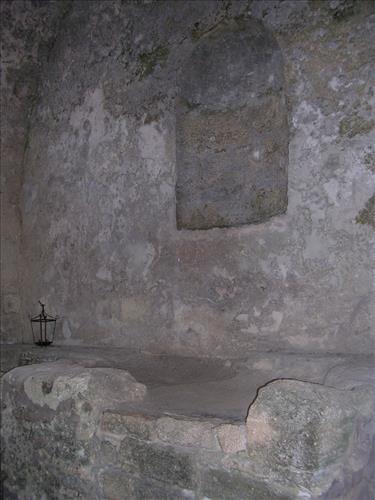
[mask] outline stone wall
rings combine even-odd
[[[65,1],[34,2],[26,0],[13,1],[5,0],[0,4],[1,12],[1,196],[1,329],[1,341],[12,343],[22,341],[26,317],[22,301],[21,281],[23,264],[21,247],[22,233],[22,218],[20,210],[20,198],[25,161],[25,153],[28,144],[30,127],[29,119],[37,97],[41,67],[46,58],[57,31],[60,20],[63,16],[67,5]]]
[[[3,418],[2,422],[4,498],[73,498],[117,500],[130,499],[294,500],[302,497],[313,500],[363,500],[374,498],[374,471],[371,450],[374,439],[374,388],[362,382],[341,375],[336,381],[332,369],[327,385],[291,380],[274,380],[259,389],[256,399],[250,406],[246,420],[230,421],[197,414],[193,419],[180,414],[161,413],[147,400],[148,388],[137,382],[127,371],[111,368],[89,368],[67,361],[59,361],[15,368],[3,376]],[[343,380],[348,386],[343,389]]]
[[[198,41],[178,72],[176,106],[176,216],[178,229],[208,229],[214,227],[228,227],[266,221],[275,215],[285,212],[287,206],[288,124],[284,90],[283,63],[281,51],[274,37],[266,30],[261,22],[242,18],[224,20]]]
[[[204,1],[74,2],[62,25],[40,77],[39,99],[33,113],[26,152],[21,208],[25,265],[22,269],[23,313],[35,309],[38,298],[47,304],[47,310],[61,315],[57,341],[68,344],[106,344],[201,356],[237,356],[254,349],[338,352],[368,352],[374,350],[374,200],[374,123],[371,107],[373,96],[370,79],[374,43],[374,2],[326,1]],[[177,230],[175,194],[176,170],[176,75],[198,43],[223,22],[248,17],[256,19],[276,40],[282,53],[289,122],[288,208],[286,212],[263,224],[195,231]]]

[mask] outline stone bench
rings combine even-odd
[[[145,373],[140,383],[112,357],[60,353],[54,357],[51,349],[47,354],[58,359],[14,368],[2,377],[3,419],[2,423],[4,498],[28,498],[143,499],[241,499],[262,500],[303,498],[361,500],[373,498],[371,453],[374,439],[374,372],[371,360],[316,358],[304,381],[290,377],[310,365],[307,358],[261,354],[238,362],[179,359],[140,356],[134,372]],[[238,397],[244,401],[239,409]],[[246,382],[249,388],[246,399]]]

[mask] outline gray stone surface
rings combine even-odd
[[[135,500],[172,500],[189,499],[193,500],[197,498],[193,491],[174,487],[169,487],[162,483],[148,478],[147,479],[125,473],[122,469],[118,470],[110,470],[103,473],[103,491],[104,495],[107,500],[123,500],[128,497]]]
[[[203,485],[203,493],[206,498],[232,500],[236,500],[240,499],[247,500],[287,500],[292,497],[286,496],[273,492],[266,483],[258,482],[251,479],[234,471],[229,472],[221,470],[209,469],[204,476]]]
[[[277,380],[260,389],[257,398],[250,407],[246,422],[248,437],[248,450],[250,461],[259,474],[283,485],[290,483],[294,485],[308,497],[318,498],[330,492],[331,486],[335,484],[330,498],[334,498],[336,486],[341,483],[341,491],[345,491],[344,485],[348,480],[348,475],[354,477],[358,470],[363,470],[369,461],[372,447],[372,438],[368,439],[375,431],[374,410],[374,386],[363,386],[354,390],[340,390],[318,384],[314,384],[293,380]]]
[[[176,211],[178,228],[197,229],[232,226],[266,221],[272,216],[287,211],[288,125],[284,89],[283,65],[281,51],[274,37],[259,21],[238,18],[223,21],[199,40],[179,71],[176,111]]]
[[[241,452],[246,450],[247,446],[246,431],[244,425],[223,424],[217,428],[216,432],[217,438],[220,444],[221,448],[223,452],[229,454],[233,454]]]
[[[259,387],[276,378],[291,378],[327,384],[337,388],[350,389],[356,386],[372,383],[375,363],[373,356],[343,355],[289,354],[257,352],[250,353],[246,358],[225,360],[153,355],[122,348],[100,348],[53,346],[46,349],[34,346],[14,346],[2,346],[2,366],[6,371],[19,365],[63,360],[77,363],[86,367],[112,367],[128,371],[141,383],[147,385],[147,394],[141,405],[142,414],[153,415],[168,412],[174,415],[221,418],[230,422],[242,421],[246,418],[249,402],[255,399]],[[137,407],[133,411],[137,415]]]
[[[176,450],[171,446],[165,446],[157,445],[140,441],[131,437],[123,439],[120,447],[119,454],[120,463],[126,468],[128,464],[135,472],[143,476],[152,478],[167,483],[190,489],[196,487],[196,474],[192,456],[180,451]]]
[[[1,340],[7,342],[22,342],[25,324],[25,312],[22,305],[22,270],[23,266],[21,245],[22,227],[20,208],[20,199],[22,187],[25,152],[29,141],[30,117],[38,92],[42,64],[46,61],[49,49],[55,38],[59,23],[64,14],[66,1],[37,2],[3,0],[0,5],[1,31],[1,149],[1,314]]]
[[[118,435],[128,435],[139,438],[143,440],[150,440],[154,433],[154,419],[145,417],[139,414],[133,415],[124,415],[117,412],[104,412],[101,421],[101,429],[104,433],[108,433]]]
[[[54,410],[62,403],[67,400],[74,400],[79,404],[85,404],[82,402],[90,402],[96,406],[109,408],[124,402],[140,401],[146,396],[146,388],[143,384],[139,384],[128,372],[113,368],[87,368],[74,363],[62,361],[21,367],[14,372],[8,372],[4,377],[4,383],[10,383],[26,393],[27,397],[35,404],[41,406],[46,406]]]
[[[38,309],[37,300],[42,298],[52,312],[61,315],[56,339],[64,344],[125,346],[154,352],[198,356],[240,357],[252,350],[271,350],[368,353],[374,351],[374,285],[371,270],[374,266],[374,245],[371,202],[375,190],[371,77],[374,41],[374,2],[364,0],[359,2],[255,1],[116,2],[112,1],[70,2],[58,30],[54,28],[55,42],[48,48],[48,65],[37,65],[38,92],[30,92],[36,99],[27,139],[18,149],[13,163],[23,167],[23,180],[15,173],[16,186],[23,185],[20,202],[13,203],[6,220],[16,217],[13,234],[19,234],[21,217],[24,267],[18,265],[16,243],[3,256],[15,286],[5,287],[8,320],[2,323],[7,342],[19,336],[24,325],[23,340],[30,341],[26,314]],[[230,22],[239,16],[250,22],[259,22],[278,43],[284,63],[284,81],[289,120],[288,210],[264,224],[200,231],[177,230],[175,204],[177,74],[193,51],[224,19]],[[1,2],[14,11],[4,33],[15,31],[21,44],[29,48],[27,32],[17,32],[31,11],[36,15],[64,2],[42,2],[37,9],[25,2]],[[41,15],[42,30],[30,28],[33,37],[44,39],[50,28]],[[31,81],[34,70],[23,65],[22,81]],[[11,98],[5,111],[10,120],[17,108]],[[3,71],[11,94],[12,68]],[[20,137],[16,125],[10,124],[11,137]],[[15,268],[23,281],[18,287]]]
[[[311,358],[304,356],[259,353],[252,359],[232,361],[232,374],[224,377],[220,363],[206,359],[206,374],[199,359],[180,358],[181,373],[171,359],[117,350],[79,349],[53,348],[49,349],[27,349],[27,360],[32,362],[32,352],[47,358],[47,362],[15,368],[3,376],[2,394],[3,408],[2,431],[5,498],[80,498],[97,500],[105,498],[209,498],[216,500],[236,498],[294,499],[302,494],[315,500],[361,500],[371,498],[373,462],[369,455],[374,434],[373,419],[375,397],[368,384],[374,372],[374,362],[369,358],[331,356]],[[257,432],[254,439],[251,424],[260,412],[272,421],[272,429],[281,439],[261,443],[260,449],[253,453],[264,433]],[[148,368],[160,363],[159,377],[153,372],[153,382],[147,383],[147,390],[128,373],[130,359],[147,380]],[[303,368],[305,377],[315,381],[326,379],[339,388],[284,379],[264,385],[282,374],[302,374]],[[165,366],[175,366],[175,371],[166,376]],[[286,451],[291,452],[294,467],[290,467]],[[245,417],[250,404],[247,425],[251,432],[246,432]],[[311,443],[312,431],[319,445]],[[182,382],[181,374],[191,380]],[[236,385],[241,388],[233,398]],[[198,365],[202,371],[197,375],[195,370]],[[62,358],[51,362],[53,356]],[[212,378],[217,369],[217,379]]]
[[[6,342],[31,341],[27,316],[42,299],[52,314],[59,314],[56,348],[41,350],[26,346],[7,348],[2,373],[20,364],[46,362],[45,366],[16,368],[3,380],[2,471],[5,498],[79,498],[98,500],[104,497],[171,498],[262,496],[293,499],[302,495],[321,500],[372,500],[375,496],[372,413],[367,413],[367,386],[374,383],[373,357],[375,341],[374,292],[374,130],[372,81],[374,36],[374,1],[338,0],[328,2],[263,0],[213,1],[52,1],[1,1],[2,44],[1,95],[2,339]],[[256,26],[277,49],[276,72],[283,66],[288,125],[280,134],[289,137],[288,204],[286,213],[262,224],[197,231],[176,229],[176,193],[181,155],[181,139],[192,137],[208,158],[207,128],[214,132],[214,142],[226,144],[226,134],[237,129],[236,142],[241,143],[241,127],[250,109],[234,110],[228,88],[221,87],[230,112],[212,121],[212,109],[198,116],[185,109],[188,122],[181,123],[183,88],[179,76],[219,28],[240,23]],[[275,430],[290,436],[291,459],[279,452],[277,460],[265,446],[250,461],[242,439],[246,414],[252,401],[250,415],[260,407],[271,414],[277,406],[286,421],[273,420]],[[321,389],[271,392],[280,382],[259,388],[280,377],[322,384]],[[271,128],[270,117],[274,102],[264,97],[264,116],[257,114],[256,125]],[[263,131],[259,139],[276,141],[274,131]],[[218,59],[228,60],[228,51],[215,48]],[[241,82],[237,96],[248,97]],[[280,451],[280,439],[267,443]],[[189,98],[198,96],[188,81]],[[234,160],[246,158],[238,147]],[[226,163],[224,152],[212,154]],[[239,75],[235,68],[227,82]],[[315,473],[324,466],[319,481]]]

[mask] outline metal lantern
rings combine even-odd
[[[30,318],[33,338],[35,344],[41,346],[48,346],[53,342],[56,325],[57,318],[50,315],[45,312],[45,305],[38,301],[42,308],[41,313]]]

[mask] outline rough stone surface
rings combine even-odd
[[[145,440],[149,440],[154,434],[154,419],[146,418],[141,415],[122,415],[115,412],[105,412],[102,417],[101,424],[101,429],[104,433],[108,433],[120,435],[125,435],[127,434]]]
[[[102,412],[108,408],[116,408],[120,403],[136,401],[144,397],[146,389],[125,371],[111,368],[86,368],[75,364],[63,362],[55,362],[17,368],[7,373],[2,380],[2,398],[3,402],[2,423],[2,435],[6,443],[3,460],[3,468],[5,475],[5,492],[16,494],[18,498],[29,498],[31,494],[39,498],[69,498],[73,492],[81,498],[98,498],[97,487],[88,476],[88,469],[96,463],[98,454],[96,435]]]
[[[133,408],[131,414],[147,416],[146,409],[151,416],[168,411],[171,415],[190,416],[208,416],[232,422],[244,421],[247,414],[249,402],[255,399],[259,387],[276,378],[291,378],[324,384],[343,389],[350,389],[360,385],[374,383],[374,357],[361,355],[330,355],[252,352],[245,358],[239,360],[201,359],[197,358],[153,355],[122,348],[115,348],[51,346],[46,350],[36,346],[18,345],[8,345],[1,348],[1,367],[5,371],[20,365],[26,365],[59,360],[73,362],[86,367],[113,367],[130,372],[141,383],[147,385],[147,393],[141,408]],[[126,425],[135,425],[134,432],[146,432],[136,428],[149,425],[148,418],[134,420],[130,423],[130,418]]]
[[[221,448],[224,453],[233,454],[246,450],[247,446],[246,434],[246,430],[244,426],[240,425],[225,424],[218,427],[217,431],[217,435]]]
[[[35,310],[38,298],[47,303],[50,311],[63,317],[57,328],[57,341],[64,344],[113,345],[179,355],[237,357],[252,350],[365,353],[374,351],[374,284],[371,270],[374,266],[374,228],[368,223],[371,207],[368,202],[374,194],[372,93],[370,73],[373,62],[375,2],[251,1],[117,2],[111,1],[71,2],[49,54],[49,64],[40,70],[39,96],[32,117],[25,156],[21,204],[23,253],[27,265],[21,270],[23,295],[20,305],[20,318]],[[280,48],[284,70],[284,89],[288,105],[289,126],[288,207],[286,213],[261,224],[201,231],[177,230],[175,195],[178,74],[194,50],[223,22],[242,17],[247,22],[261,23]]]
[[[218,442],[213,431],[213,424],[208,423],[197,420],[196,421],[179,420],[175,418],[166,417],[158,419],[156,427],[156,436],[162,441],[170,444],[189,447],[195,447],[217,451],[219,450]]]
[[[250,407],[246,422],[248,437],[248,451],[251,462],[255,469],[265,477],[271,477],[282,485],[289,482],[295,485],[308,496],[316,498],[330,491],[331,486],[337,483],[345,484],[348,479],[347,474],[355,475],[358,469],[364,469],[369,460],[371,449],[371,439],[369,440],[369,429],[374,430],[374,391],[372,386],[365,386],[354,391],[344,391],[321,385],[292,380],[281,380],[270,383],[260,390],[256,400]],[[359,445],[360,453],[355,447]]]
[[[22,303],[22,251],[21,247],[22,219],[20,209],[20,203],[25,155],[29,139],[30,118],[38,93],[38,87],[41,74],[41,67],[46,60],[50,48],[56,36],[60,20],[64,16],[66,1],[33,2],[28,0],[16,1],[3,0],[0,5],[1,31],[1,181],[1,338],[2,342],[21,342],[23,337],[25,314]]]
[[[63,402],[70,399],[90,401],[96,405],[109,407],[120,402],[142,400],[146,393],[146,387],[138,382],[128,373],[122,370],[111,368],[86,368],[73,363],[59,362],[52,362],[39,365],[20,367],[17,371],[5,376],[5,382],[23,388],[28,398],[35,404],[41,406],[46,406],[54,410]]]
[[[285,498],[308,497],[323,500],[371,500],[375,498],[373,400],[365,386],[374,383],[373,358],[375,341],[374,292],[374,130],[372,78],[375,4],[371,1],[337,0],[325,2],[303,0],[173,1],[2,1],[1,109],[2,339],[6,342],[31,341],[26,317],[42,299],[51,313],[60,314],[56,343],[75,347],[38,350],[26,347],[10,349],[2,373],[19,364],[49,361],[46,366],[17,368],[3,377],[2,476],[5,498],[83,498],[98,500],[105,496],[137,498]],[[190,80],[185,90],[179,76],[225,26],[255,26],[276,55],[275,82],[286,96],[288,123],[279,135],[264,130],[258,135],[270,158],[279,159],[273,145],[285,147],[284,134],[289,140],[287,212],[261,224],[199,231],[178,230],[176,222],[181,185],[180,162],[193,141],[205,161],[210,160],[208,127],[212,133],[215,158],[228,167],[228,156],[220,149],[233,139],[236,164],[245,157],[255,167],[263,152],[253,136],[243,137],[243,122],[255,117],[256,128],[273,128],[269,117],[277,106],[278,89],[257,100],[256,115],[250,116],[248,107],[213,110],[207,95],[202,95],[206,112],[186,108],[182,97],[200,102]],[[248,422],[260,410],[256,420],[263,433],[250,431],[245,452],[242,433],[247,409],[263,386],[251,407]],[[228,30],[228,47],[215,47],[218,63],[235,46]],[[272,202],[267,200],[258,220],[274,214]],[[282,377],[304,379],[316,384],[281,381],[264,385]],[[220,225],[215,213],[208,211],[209,225]],[[308,353],[303,356],[258,352],[269,351]],[[236,97],[249,97],[241,82]],[[277,117],[285,124],[283,99]],[[231,175],[223,178],[227,188],[234,188]],[[251,144],[249,156],[239,147]],[[219,98],[230,99],[228,87]],[[271,435],[263,447],[258,439]],[[199,217],[194,227],[205,225]]]
[[[222,470],[209,469],[204,477],[204,481],[203,492],[206,498],[233,500],[243,499],[244,500],[288,500],[290,497],[275,493],[264,483],[255,481],[234,471],[229,472]]]
[[[102,367],[112,357],[112,365],[116,365],[116,354],[87,348],[85,366],[83,353],[76,349],[70,354],[80,358],[80,365],[68,359],[14,368],[3,377],[2,437],[4,498],[31,498],[150,499],[186,498],[195,499],[283,499],[294,500],[302,496],[316,500],[371,500],[374,492],[374,455],[370,456],[374,434],[375,397],[371,384],[374,378],[374,363],[369,360],[329,356],[330,362],[316,356],[307,374],[308,357],[258,353],[255,359],[234,363],[233,385],[227,393],[227,379],[200,383],[197,377],[193,383],[194,360],[190,360],[192,371],[190,384],[173,383],[171,375],[166,379],[162,363],[163,357],[157,357],[161,366],[159,378],[145,390],[123,368]],[[258,371],[271,380],[280,375],[280,369],[301,370],[313,380],[328,381],[326,385],[288,380],[280,380],[266,384]],[[244,405],[235,416],[229,393],[237,386],[249,389],[237,395]],[[147,374],[147,355],[143,361],[133,353],[131,357],[142,373]],[[198,388],[206,383],[212,396],[207,405],[207,392],[199,393]],[[215,399],[222,403],[212,415],[207,410]],[[175,387],[187,404],[187,414],[176,396]],[[246,433],[245,410],[251,402],[247,425],[250,432]],[[47,356],[59,349],[35,350]],[[182,373],[187,374],[183,358],[180,362]],[[256,387],[264,386],[255,399]],[[216,364],[217,374],[222,377],[221,367]],[[225,404],[232,408],[229,419]],[[126,354],[122,351],[121,360],[126,363]],[[177,382],[182,374],[175,373]],[[271,435],[272,439],[259,439]]]
[[[281,51],[275,39],[259,21],[239,18],[221,22],[205,36],[200,39],[179,71],[178,94],[176,114],[176,168],[177,172],[176,197],[177,228],[205,229],[267,221],[272,216],[287,211],[288,124],[284,92],[283,65]]]
[[[367,202],[365,206],[361,211],[356,218],[356,222],[362,224],[367,224],[371,226],[375,229],[375,193]]]
[[[121,444],[119,452],[120,463],[126,466],[129,465],[131,470],[141,475],[185,488],[194,488],[196,481],[194,466],[192,457],[185,453],[174,449],[172,446],[164,446],[143,442],[130,437],[124,439]]]
[[[140,476],[130,475],[121,470],[112,470],[104,472],[103,477],[103,491],[104,495],[107,500],[123,500],[129,498],[136,500],[171,500],[190,499],[194,500],[196,497],[194,491],[173,487],[169,487],[162,483],[151,479],[140,478]]]

